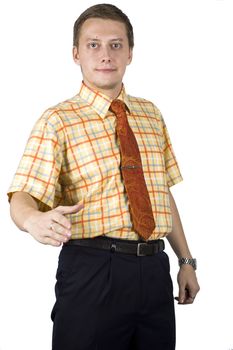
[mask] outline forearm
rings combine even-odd
[[[25,227],[25,223],[32,214],[39,212],[37,203],[35,199],[27,193],[25,192],[15,192],[12,197],[11,199],[10,206],[10,211],[12,219],[19,229],[23,231],[28,231]]]
[[[178,258],[183,257],[188,258],[192,258],[186,239],[182,225],[177,207],[173,197],[169,189],[170,204],[171,206],[172,220],[173,222],[172,231],[167,237],[168,240],[171,246]]]

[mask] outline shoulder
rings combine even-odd
[[[158,122],[162,122],[163,118],[162,119],[162,115],[158,107],[151,101],[144,98],[127,95],[130,106],[130,110],[132,114],[142,115],[152,119],[154,119]]]
[[[149,123],[151,127],[152,127],[156,130],[159,135],[163,136],[164,134],[164,130],[166,127],[162,114],[159,108],[151,101],[144,98],[127,95],[130,106],[130,114],[136,117],[141,117],[144,124],[145,123]]]
[[[161,116],[161,113],[157,106],[151,101],[144,98],[127,95],[128,98],[132,112],[138,112],[143,111],[151,115]]]
[[[66,125],[71,123],[74,120],[76,120],[83,107],[84,103],[83,102],[80,98],[78,94],[76,96],[58,103],[55,105],[48,108],[42,113],[41,117],[37,120],[37,124],[38,124],[52,128],[56,130],[59,130],[66,127]]]

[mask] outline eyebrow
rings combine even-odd
[[[85,40],[89,41],[93,41],[97,42],[102,41],[100,39],[92,38],[88,38]],[[115,39],[111,39],[110,42],[118,41],[123,42],[123,39],[121,38],[113,38]]]

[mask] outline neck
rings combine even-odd
[[[84,80],[85,85],[89,87],[91,89],[95,91],[97,91],[105,95],[111,99],[116,99],[119,95],[121,91],[123,84],[119,84],[119,86],[112,88],[104,88],[95,86]]]

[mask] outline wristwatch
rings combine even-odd
[[[181,258],[178,260],[179,266],[186,264],[191,265],[195,271],[197,268],[197,263],[196,259],[188,258],[182,258],[184,257]]]

